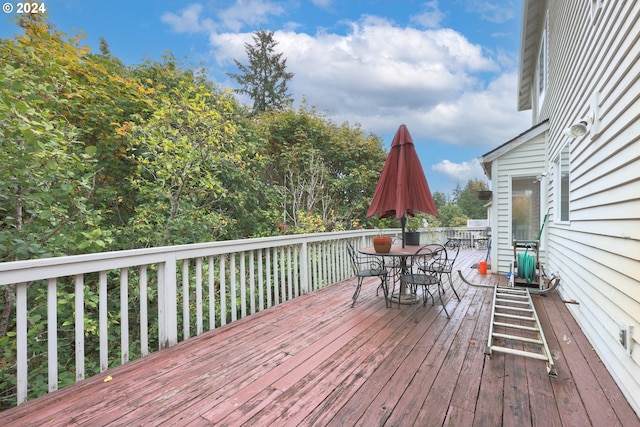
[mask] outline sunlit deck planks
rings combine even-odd
[[[454,277],[461,301],[446,294],[451,319],[447,319],[438,305],[419,309],[419,323],[413,323],[409,305],[387,309],[381,296],[376,296],[376,279],[366,282],[355,308],[349,308],[355,280],[342,282],[282,304],[157,353],[0,414],[3,425],[274,425],[370,426],[487,425],[640,426],[637,417],[578,328],[558,295],[534,298],[552,352],[555,356],[559,378],[549,378],[543,362],[506,355],[484,356],[491,305],[491,290],[466,286]],[[484,251],[463,250],[457,267],[478,280],[475,269],[469,267],[484,257]],[[496,282],[502,278],[484,275],[483,280]]]

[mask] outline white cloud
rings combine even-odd
[[[246,26],[257,26],[269,22],[270,16],[277,16],[281,15],[285,12],[284,8],[266,0],[237,0],[236,4],[229,8],[222,10],[218,15],[222,22],[223,27],[233,31],[239,31]]]
[[[169,25],[174,32],[183,33],[196,33],[203,32],[214,33],[218,31],[228,30],[236,32],[240,31],[246,27],[257,26],[268,23],[271,16],[277,16],[282,15],[285,11],[283,7],[267,0],[238,0],[230,7],[220,10],[217,15],[218,19],[217,26],[211,18],[203,18],[204,6],[201,4],[191,4],[184,9],[178,14],[167,12],[162,15],[161,21]]]
[[[462,146],[494,146],[508,140],[530,126],[531,121],[530,112],[516,112],[516,90],[517,76],[514,72],[501,75],[489,83],[487,87],[480,90],[466,92],[452,102],[443,101],[434,108],[422,115],[423,132],[438,140]]]
[[[445,15],[443,12],[441,12],[438,6],[438,0],[432,0],[424,4],[425,11],[419,14],[412,17],[411,20],[416,23],[426,28],[437,28],[440,26],[440,22],[444,19]]]
[[[467,161],[460,163],[455,163],[448,160],[444,160],[437,164],[432,166],[432,170],[440,173],[444,175],[453,183],[463,183],[462,185],[470,180],[475,180],[488,181],[479,162],[476,158],[471,161]]]
[[[502,73],[502,69],[515,69],[517,62],[503,51],[489,52],[481,46],[470,42],[463,34],[449,28],[425,29],[401,27],[384,18],[364,15],[359,21],[344,23],[349,26],[344,34],[322,31],[312,35],[289,29],[275,31],[276,50],[285,53],[288,70],[296,75],[288,84],[293,97],[299,102],[305,99],[308,104],[316,106],[338,123],[346,122],[357,123],[379,135],[393,134],[401,122],[407,124],[416,143],[432,140],[464,146],[496,146],[520,133],[530,125],[530,114],[516,112],[517,75],[514,71]],[[193,5],[181,12],[182,21],[175,16],[164,18],[174,29],[197,28],[208,32],[211,48],[210,58],[215,58],[217,69],[233,65],[233,59],[244,61],[246,57],[244,43],[251,43],[251,32],[239,32],[234,29],[254,23],[284,12],[265,0],[238,0],[233,7],[220,11],[217,27],[202,16],[202,8]],[[427,11],[438,12],[437,0],[426,3]],[[315,4],[329,5],[325,0]],[[235,83],[227,80],[223,84]]]
[[[514,18],[515,14],[515,7],[511,1],[506,6],[501,2],[482,0],[467,0],[467,9],[472,12],[477,13],[481,16],[481,18],[490,22],[501,23]]]
[[[193,33],[214,31],[215,25],[211,19],[202,19],[203,6],[199,4],[191,4],[181,11],[179,15],[169,12],[164,13],[161,17],[161,21],[169,25],[174,32],[181,33]]]

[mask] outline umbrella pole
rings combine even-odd
[[[405,229],[407,222],[406,214],[401,217],[402,235],[402,246],[404,249],[405,245]]]

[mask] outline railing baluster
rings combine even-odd
[[[208,274],[209,296],[209,329],[212,330],[216,328],[215,314],[216,300],[215,284],[214,265],[214,257],[209,255],[208,260]]]
[[[280,269],[280,282],[281,302],[284,302],[288,300],[287,296],[286,285],[285,264],[286,260],[285,255],[285,251],[283,245],[280,248],[279,260],[280,259],[279,265]]]
[[[247,312],[246,283],[246,256],[245,252],[240,252],[239,257],[240,255],[240,266],[239,270],[240,276],[240,288],[241,310],[241,318],[246,317]]]
[[[250,309],[250,313],[253,314],[256,312],[255,295],[255,251],[249,251],[249,285]]]
[[[326,282],[326,266],[327,268],[326,261],[326,251],[327,253],[326,246],[326,242],[322,242],[319,246],[320,246],[320,280],[319,287],[323,287]]]
[[[273,262],[272,266],[273,270],[273,287],[274,299],[273,304],[277,306],[280,302],[279,290],[278,269],[278,255],[277,246],[272,249],[273,253]]]
[[[258,307],[261,312],[264,308],[264,297],[265,299],[264,291],[263,268],[263,253],[262,249],[258,249],[258,259],[257,263],[258,267],[258,299],[259,297]]]
[[[58,388],[58,369],[57,346],[57,282],[55,278],[48,279],[47,300],[48,326],[47,330],[48,344],[48,388],[49,392],[56,391]]]
[[[267,308],[272,306],[272,293],[271,270],[271,249],[266,249],[266,259],[265,263],[266,277]]]
[[[121,337],[121,363],[123,364],[129,361],[129,335],[128,302],[128,268],[122,268],[120,278],[120,299],[121,305],[120,309],[121,313],[120,317]]]
[[[139,267],[140,285],[140,329],[141,351],[141,355],[144,356],[148,355],[149,351],[148,342],[148,289],[147,264]]]
[[[190,326],[189,299],[190,295],[189,282],[189,259],[184,259],[182,265],[182,295],[183,299],[182,303],[183,317],[183,339],[187,340],[190,336]]]
[[[289,245],[286,250],[287,270],[287,285],[288,299],[293,299],[294,295],[293,291],[294,283],[293,285],[292,268],[292,247]]]
[[[79,274],[75,276],[75,293],[74,297],[75,313],[75,350],[76,382],[83,380],[85,375],[84,346],[84,274]]]
[[[196,335],[202,334],[203,330],[203,301],[202,278],[202,257],[197,257],[195,266],[196,272]]]
[[[221,326],[226,325],[226,273],[225,256],[221,254],[220,259],[220,270],[219,268],[220,276],[220,312]]]
[[[319,244],[318,243],[314,243],[312,247],[312,253],[313,261],[312,259],[313,271],[313,290],[317,290],[318,288],[318,258],[319,260],[318,253],[318,248]]]
[[[230,285],[231,319],[232,322],[237,320],[237,295],[236,258],[236,254],[231,252],[230,257]]]
[[[100,355],[100,372],[103,372],[108,369],[108,325],[107,288],[107,271],[99,271],[99,337],[100,347],[99,351]]]
[[[299,271],[299,261],[300,249],[298,245],[293,247],[293,275],[294,275],[293,279],[294,285],[294,296],[296,297],[300,296],[300,292]]]
[[[301,294],[307,294],[309,291],[309,269],[308,256],[309,258],[308,250],[308,246],[307,242],[302,242],[300,249],[300,263],[301,261],[300,270],[301,281],[300,285],[301,289]]]
[[[331,277],[329,283],[333,283],[337,282],[337,269],[336,271],[337,260],[336,242],[332,241],[330,242],[331,248],[331,262],[330,260]]]

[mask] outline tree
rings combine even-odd
[[[454,202],[461,208],[465,215],[471,219],[487,219],[487,210],[484,206],[486,202],[478,199],[477,190],[486,190],[486,185],[484,182],[477,180],[469,180],[464,189],[461,189],[459,184],[454,192]]]
[[[27,15],[19,20],[26,33],[13,40],[0,40],[0,101],[0,232],[0,261],[59,255],[66,255],[103,249],[107,243],[107,233],[101,229],[101,213],[90,201],[95,192],[97,147],[84,137],[83,124],[71,119],[78,105],[88,103],[90,85],[86,83],[90,73],[100,74],[92,64],[88,63],[87,50],[78,47],[77,40],[66,40],[63,34],[52,29],[37,15]]]
[[[292,102],[291,96],[287,92],[287,82],[293,78],[294,74],[286,72],[286,59],[282,58],[283,53],[275,53],[275,47],[278,43],[273,38],[273,32],[262,30],[253,35],[254,44],[244,43],[249,62],[246,66],[237,60],[233,59],[242,74],[228,73],[230,77],[234,78],[241,86],[236,92],[247,95],[253,100],[253,114],[273,109],[276,110],[284,108]]]
[[[272,111],[261,116],[262,132],[266,141],[265,154],[268,165],[266,176],[268,185],[278,189],[280,201],[280,220],[287,231],[301,232],[326,231],[352,228],[373,221],[366,218],[367,210],[386,157],[381,140],[373,135],[368,135],[357,126],[351,127],[346,124],[337,126],[316,111],[303,106],[298,110]]]

